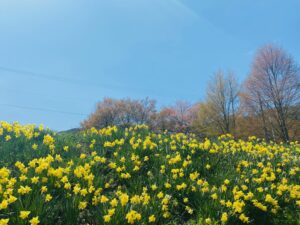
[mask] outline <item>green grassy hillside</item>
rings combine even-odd
[[[92,129],[84,131],[70,132],[55,134],[54,132],[30,125],[24,126],[1,122],[0,127],[0,225],[43,224],[69,225],[80,224],[224,224],[296,224],[300,224],[300,146],[297,142],[288,145],[264,142],[251,136],[248,141],[235,140],[229,135],[222,136],[213,142],[207,139],[200,143],[193,135],[175,134],[159,134],[151,132],[143,125],[121,130],[116,127],[110,127],[100,130]]]

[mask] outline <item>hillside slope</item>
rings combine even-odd
[[[123,130],[113,126],[99,130],[93,129],[77,132],[69,132],[59,134],[30,125],[24,126],[0,122],[0,224],[57,224],[186,224],[299,224],[300,194],[300,144],[294,143],[288,145],[264,142],[251,136],[248,141],[236,140],[226,134],[213,142],[207,139],[202,142],[197,141],[193,135],[152,133],[146,126],[142,125]]]

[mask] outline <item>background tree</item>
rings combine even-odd
[[[205,108],[202,113],[205,118],[206,123],[210,120],[211,125],[217,128],[220,133],[229,133],[233,132],[235,127],[236,113],[238,109],[239,103],[238,95],[239,93],[239,85],[233,73],[231,72],[226,75],[223,71],[220,70],[214,74],[213,78],[209,83],[206,92],[206,97],[204,106]]]
[[[82,127],[86,128],[95,127],[99,128],[112,125],[117,125],[122,127],[126,127],[131,126],[137,124],[146,124],[152,126],[154,122],[156,111],[156,101],[147,98],[140,100],[133,100],[129,98],[120,100],[108,98],[104,98],[101,102],[97,103],[96,110],[86,120],[81,123]]]
[[[159,130],[168,130],[172,132],[185,132],[183,133],[189,132],[192,128],[192,122],[195,118],[197,113],[197,110],[195,110],[196,106],[186,101],[177,101],[174,105],[162,108],[162,109],[157,115],[157,123],[156,125]]]
[[[280,139],[286,141],[299,139],[300,135],[300,93],[299,68],[291,56],[282,49],[273,45],[266,45],[258,50],[253,61],[250,72],[242,87],[242,91],[240,91],[240,85],[232,72],[225,73],[221,70],[215,73],[207,86],[205,100],[200,103],[192,104],[186,101],[178,101],[174,104],[163,108],[159,111],[156,110],[156,101],[148,98],[142,100],[105,98],[97,104],[96,109],[86,120],[82,122],[82,127],[88,128],[93,126],[99,128],[111,125],[116,125],[122,127],[128,127],[137,124],[145,124],[158,131],[162,131],[167,130],[171,132],[192,132],[201,137],[216,136],[226,133],[231,133],[240,138],[246,138],[253,135],[265,138],[267,141]]]
[[[190,123],[190,110],[192,106],[189,102],[185,101],[178,101],[170,108],[172,109],[174,113],[173,114],[175,124],[175,131],[183,132],[187,132],[189,131]]]
[[[218,122],[219,115],[213,108],[209,103],[205,102],[200,102],[202,103],[198,103],[197,112],[195,119],[192,122],[193,131],[199,136],[202,137],[212,136],[216,136],[221,133],[220,132],[219,126],[221,126],[222,125],[215,126]]]
[[[278,134],[281,139],[285,141],[289,141],[289,120],[293,114],[298,113],[295,106],[299,105],[299,70],[297,65],[291,56],[286,53],[283,49],[273,45],[266,45],[261,48],[257,52],[252,65],[250,74],[245,84],[245,89],[243,99],[244,104],[253,109],[256,115],[260,115],[266,139],[269,139],[270,135],[268,127]]]
[[[95,112],[91,114],[88,118],[81,123],[81,126],[85,128],[89,128],[93,127],[100,128],[108,126],[116,123],[116,121],[118,114],[118,109],[116,106],[116,100],[115,100],[111,98],[104,98],[101,102],[97,103]]]
[[[147,97],[148,98],[143,99],[138,102],[137,112],[138,118],[138,122],[141,124],[147,124],[152,125],[156,115],[156,101]]]
[[[243,117],[247,117],[246,118],[246,120],[241,120],[241,122],[246,122],[246,124],[250,117],[252,121],[252,127],[253,125],[256,129],[258,128],[263,130],[263,134],[264,138],[268,141],[270,140],[271,136],[269,128],[270,127],[269,123],[269,119],[266,114],[266,109],[267,107],[263,98],[263,96],[258,87],[259,83],[251,77],[249,77],[245,82],[243,86],[243,91],[240,95],[241,99],[241,110],[244,112]],[[242,123],[238,124],[243,127]],[[245,130],[251,130],[249,128]],[[257,127],[258,123],[260,125]]]
[[[155,123],[155,129],[157,130],[164,131],[166,130],[171,131],[175,131],[175,125],[174,127],[175,121],[174,116],[175,112],[171,108],[167,107],[164,107],[157,113]]]

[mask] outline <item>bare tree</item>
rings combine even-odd
[[[206,102],[205,107],[208,107],[205,111],[211,114],[210,118],[213,122],[219,129],[221,133],[229,133],[233,131],[235,126],[235,117],[238,106],[238,101],[239,85],[233,73],[231,72],[225,75],[223,71],[219,71],[215,73],[213,79],[209,83],[206,92]]]
[[[236,112],[239,106],[239,97],[240,85],[237,80],[233,72],[229,72],[228,77],[227,75],[227,80],[229,92],[229,102],[231,106],[232,127],[234,130],[235,128],[236,124]]]
[[[193,105],[190,103],[186,101],[177,101],[174,105],[167,107],[162,108],[162,110],[157,114],[156,123],[156,128],[159,130],[167,130],[173,132],[183,132],[185,133],[190,131],[192,127],[192,123],[193,121],[197,116],[198,111],[197,104]]]
[[[92,126],[99,128],[104,127],[115,124],[118,116],[118,109],[116,106],[116,100],[109,98],[104,98],[102,102],[97,103],[95,112],[91,114],[88,118],[81,123],[81,126],[87,128],[94,127]]]
[[[186,132],[189,126],[189,112],[191,108],[191,104],[189,102],[185,101],[177,101],[174,106],[170,107],[173,109],[174,113],[174,119],[176,123],[177,127],[176,129],[179,131],[184,131]]]
[[[299,104],[299,70],[297,65],[291,56],[286,53],[283,49],[272,45],[266,45],[259,49],[255,57],[248,80],[247,89],[247,94],[249,102],[259,108],[259,111],[264,124],[264,127],[267,137],[266,120],[265,112],[268,112],[269,119],[276,124],[275,129],[277,129],[282,140],[289,141],[288,124],[288,119],[292,111],[291,106]]]
[[[122,127],[126,127],[131,126],[137,124],[146,124],[152,126],[156,112],[156,104],[154,100],[147,98],[140,100],[133,100],[129,98],[117,100],[118,99],[105,98],[104,100],[99,102],[97,105],[95,112],[90,115],[89,118],[82,122],[82,126],[86,128],[95,127],[99,128],[111,125],[117,125]]]
[[[243,91],[244,92],[240,93],[242,109],[243,113],[246,113],[246,115],[242,115],[249,118],[252,117],[256,117],[260,118],[260,123],[262,127],[264,134],[265,139],[268,141],[270,140],[270,133],[266,115],[266,107],[265,102],[263,98],[262,93],[261,94],[258,87],[259,83],[251,77],[249,77],[244,83],[243,87]]]
[[[156,101],[148,98],[147,96],[147,98],[140,100],[138,106],[139,104],[138,111],[138,122],[141,124],[147,124],[151,125],[154,119],[156,112]]]
[[[198,134],[198,135],[203,137],[208,136],[216,136],[221,132],[219,126],[220,128],[221,124],[219,124],[219,119],[217,119],[221,116],[216,112],[210,104],[206,102],[202,102],[197,104],[197,113],[195,119],[193,119],[192,124],[193,131]]]

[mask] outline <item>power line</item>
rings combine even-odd
[[[38,73],[26,70],[21,69],[17,69],[9,67],[1,66],[0,64],[0,70],[20,75],[32,77],[45,79],[55,81],[66,83],[70,83],[74,84],[87,86],[92,87],[98,87],[102,86],[102,88],[113,90],[123,89],[130,90],[135,90],[139,92],[142,91],[147,91],[153,93],[153,91],[152,90],[140,89],[136,87],[127,87],[118,85],[98,84],[94,82],[90,82],[82,80],[78,80],[70,78],[65,78],[60,76],[52,75],[47,75],[42,73]],[[157,96],[160,97],[164,98],[164,96]]]
[[[35,107],[24,106],[12,104],[2,103],[0,103],[0,105],[14,108],[30,110],[38,111],[49,112],[59,113],[63,114],[74,115],[84,116],[88,116],[88,114],[74,112],[62,111],[54,109],[45,108]]]
[[[81,85],[99,87],[100,85],[95,82],[91,82],[84,80],[78,80],[70,78],[67,78],[55,75],[47,75],[42,73],[38,73],[26,70],[21,69],[17,69],[8,67],[5,67],[0,65],[0,70],[9,72],[21,75],[39,78],[51,80],[56,81]],[[103,88],[112,89],[118,89],[122,88],[131,89],[136,89],[136,88],[121,86],[122,85],[101,84],[101,85]]]
[[[155,94],[155,91],[149,89],[134,87],[127,87],[123,85],[121,85],[101,84],[93,82],[90,82],[82,80],[78,80],[70,78],[65,78],[60,76],[52,75],[47,75],[42,73],[38,73],[26,70],[21,69],[17,69],[3,66],[0,65],[0,70],[9,72],[21,75],[34,77],[39,78],[41,78],[55,81],[69,83],[93,87],[98,87],[102,86],[102,88],[114,90],[123,89],[129,90],[133,90],[139,92],[148,92],[157,97],[162,98],[166,98],[170,99],[170,95],[161,95]],[[190,97],[196,97],[196,95],[190,95]],[[183,93],[181,94],[185,94],[187,93]],[[181,93],[176,93],[179,94]]]
[[[94,83],[90,83],[85,81],[81,81],[73,79],[67,78],[63,78],[59,76],[52,75],[48,75],[25,70],[17,69],[6,67],[0,65],[0,70],[9,72],[21,75],[33,77],[46,79],[55,81],[72,83],[75,84],[92,86],[96,86],[97,87],[98,85]],[[32,107],[20,105],[10,104],[4,103],[0,103],[0,105],[13,108],[23,109],[35,111],[39,111],[57,113],[72,115],[84,116],[88,116],[88,114],[73,112],[63,111],[55,109],[46,108],[38,107]],[[116,89],[123,88],[125,87],[111,86],[108,88],[112,89]],[[30,93],[32,94],[39,95],[38,93]],[[135,89],[133,88],[128,88],[131,89]]]
[[[50,97],[51,101],[56,101],[57,98],[54,96],[49,96],[49,92],[47,95],[45,92],[39,91],[35,91],[24,89],[17,88],[19,89],[10,88],[6,86],[2,87],[1,86],[1,90],[5,90],[5,92],[14,92],[22,95],[22,93],[25,94],[34,96],[45,97]],[[61,100],[63,100],[64,103],[78,103],[79,99],[81,101],[87,101],[87,99],[81,98],[65,97],[59,96],[60,101]]]
[[[68,78],[64,78],[59,76],[52,75],[48,75],[40,73],[38,73],[26,70],[18,69],[11,68],[7,67],[0,66],[0,70],[14,73],[18,74],[22,74],[22,75],[34,77],[57,81],[64,82],[76,83],[80,83],[80,81]]]

